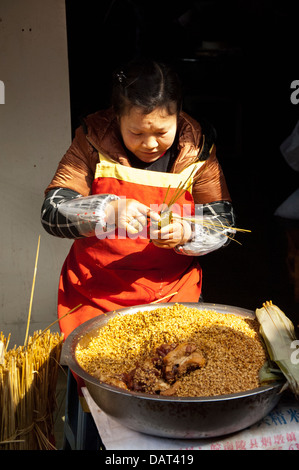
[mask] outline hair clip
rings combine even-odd
[[[115,75],[117,76],[119,82],[122,83],[126,78],[126,76],[123,71],[121,71]]]

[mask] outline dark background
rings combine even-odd
[[[232,241],[228,247],[202,257],[204,301],[234,305],[251,309],[262,306],[263,301],[272,300],[297,324],[299,320],[299,310],[286,261],[287,251],[286,227],[292,222],[274,218],[274,211],[286,198],[299,187],[299,175],[288,166],[280,152],[279,146],[292,131],[298,121],[299,107],[291,103],[291,81],[299,79],[298,60],[299,53],[298,12],[297,2],[268,0],[226,1],[151,0],[147,2],[135,0],[115,0],[85,1],[66,0],[69,56],[71,105],[73,133],[81,116],[109,106],[111,75],[114,69],[137,55],[144,55],[170,63],[180,74],[185,96],[184,109],[197,119],[207,118],[218,131],[217,153],[226,177],[237,215],[237,226],[252,231],[248,234],[238,234],[237,239],[241,244]],[[217,48],[207,51],[206,42],[217,42]]]

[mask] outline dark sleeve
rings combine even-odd
[[[218,201],[211,203],[203,205],[203,215],[209,216],[214,218],[214,219],[217,224],[219,230],[227,230],[230,236],[228,237],[226,243],[222,246],[227,246],[234,237],[235,235],[234,231],[229,229],[231,228],[233,229],[235,225],[235,215],[234,210],[232,204],[228,201]]]
[[[203,215],[213,216],[224,226],[231,227],[235,225],[235,215],[233,207],[230,201],[216,201],[215,202],[209,203],[203,205]]]
[[[71,222],[59,212],[59,205],[64,202],[68,201],[81,196],[82,195],[70,189],[64,188],[56,188],[49,191],[47,194],[41,209],[41,222],[45,230],[50,234],[57,237],[73,239],[82,238],[75,224]]]

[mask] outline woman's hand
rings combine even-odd
[[[172,220],[169,224],[164,226],[159,230],[151,230],[151,238],[154,245],[161,248],[172,249],[178,245],[182,245],[188,242],[191,237],[192,232],[190,224],[173,214]]]
[[[147,226],[147,217],[150,216],[150,218],[156,222],[160,222],[160,216],[157,212],[153,211],[147,206],[134,199],[123,198],[113,201],[107,206],[106,213],[106,220],[108,224],[114,224],[118,228],[126,229],[128,233],[132,234],[136,234],[142,231],[145,226]]]

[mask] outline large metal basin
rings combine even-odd
[[[281,396],[280,391],[284,382],[278,382],[249,391],[235,394],[210,397],[203,397],[189,398],[153,396],[140,393],[126,391],[101,382],[83,370],[77,362],[75,352],[77,345],[86,343],[115,315],[124,315],[133,314],[139,311],[151,310],[160,307],[169,307],[171,303],[151,304],[122,309],[97,317],[86,322],[73,331],[66,340],[63,347],[63,360],[71,370],[83,379],[90,394],[97,405],[109,416],[131,429],[144,433],[157,436],[180,439],[209,438],[237,432],[257,422],[267,415],[277,404]],[[232,313],[239,316],[255,318],[254,312],[236,307],[216,304],[200,303],[182,303],[188,307],[201,309],[212,309],[221,313]]]

